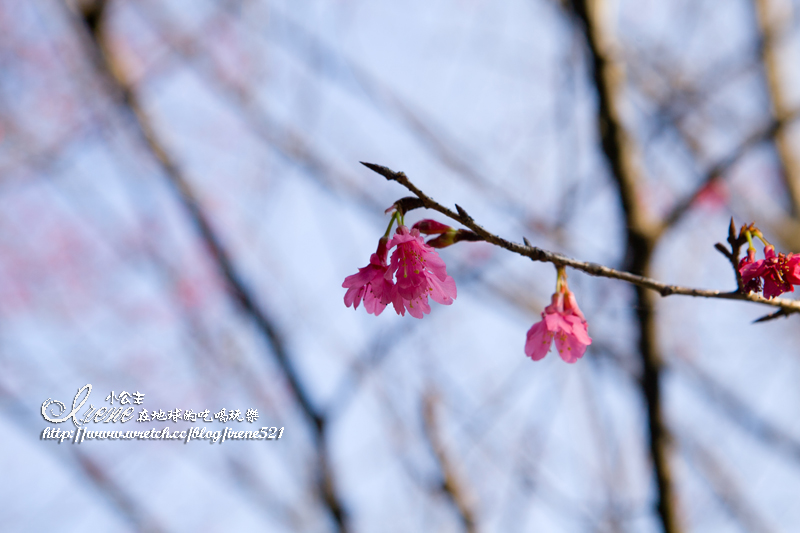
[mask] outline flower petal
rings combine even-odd
[[[553,337],[553,333],[547,329],[546,322],[543,320],[536,323],[528,330],[526,338],[525,351],[526,355],[535,361],[540,360],[545,357],[550,348]]]

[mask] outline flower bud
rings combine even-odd
[[[429,219],[423,219],[412,226],[412,229],[417,229],[420,233],[428,235],[435,234],[442,234],[448,232],[455,232],[454,228],[441,223],[435,220]]]
[[[428,245],[434,248],[443,248],[452,245],[456,240],[457,231],[451,227],[450,230],[439,235],[433,239],[426,241]]]

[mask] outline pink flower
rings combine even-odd
[[[764,283],[763,295],[767,298],[772,298],[786,292],[794,292],[793,284],[800,284],[800,256],[796,254],[786,255],[782,253],[776,255],[774,247],[767,245],[764,250],[765,259],[752,262],[744,265],[740,264],[740,270],[747,289],[748,283],[752,283],[756,276],[763,279]],[[752,261],[754,254],[749,252],[748,260]]]
[[[789,264],[786,256],[782,253],[776,255],[773,247],[769,246],[765,248],[764,270],[762,277],[764,280],[764,297],[769,298],[777,296],[785,292],[794,292],[793,286],[789,279],[790,276],[795,277],[794,267],[790,273]]]
[[[417,319],[430,312],[428,295],[442,305],[451,305],[457,294],[455,282],[446,272],[445,264],[436,251],[425,243],[417,229],[410,230],[405,226],[399,225],[395,235],[388,243],[388,248],[397,247],[392,254],[390,264],[384,275],[385,279],[391,281],[393,275],[396,280],[392,288],[391,299],[397,313],[404,316],[406,310]]]
[[[741,259],[738,269],[742,277],[745,292],[760,292],[762,287],[760,276],[757,267],[749,267],[756,262],[755,257],[755,249],[750,248],[748,251],[748,256]]]
[[[376,252],[371,255],[370,262],[367,266],[359,269],[358,273],[346,277],[341,287],[348,288],[343,300],[348,308],[352,305],[356,310],[363,297],[364,307],[367,312],[376,316],[380,315],[390,301],[393,288],[391,277],[386,278],[386,273],[388,268],[387,261],[388,250],[386,238],[381,238]]]
[[[564,293],[558,292],[552,296],[552,301],[542,314],[542,320],[531,327],[528,332],[525,347],[525,354],[536,361],[544,358],[554,340],[560,356],[566,363],[574,363],[583,356],[587,346],[591,344],[591,339],[588,335],[587,323],[577,304],[573,294],[568,290]]]
[[[785,277],[786,281],[794,285],[800,285],[800,254],[791,253],[786,256]]]

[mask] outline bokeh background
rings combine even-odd
[[[419,320],[388,310],[378,317],[344,307],[342,280],[366,264],[390,218],[383,211],[408,191],[359,165],[362,160],[404,171],[418,187],[445,205],[459,204],[491,232],[583,260],[645,273],[664,282],[727,291],[737,287],[730,263],[713,246],[726,240],[729,222],[756,222],[780,251],[800,251],[800,142],[794,120],[800,105],[800,3],[795,0],[509,0],[414,0],[400,3],[359,0],[1,1],[0,6],[0,436],[0,522],[2,531],[551,531],[555,532],[796,531],[800,526],[800,336],[797,316],[751,324],[775,309],[745,302],[657,296],[623,283],[570,271],[569,280],[589,323],[593,344],[577,365],[565,365],[554,352],[536,364],[524,356],[525,331],[537,320],[555,287],[555,269],[483,243],[463,243],[440,251],[459,288],[456,302]],[[209,442],[86,441],[79,445],[42,440],[42,403],[51,397],[67,404],[89,382],[96,408],[110,392],[142,392],[147,410],[258,409],[258,423],[127,422],[114,430],[284,427],[280,441]],[[408,222],[441,215],[419,210],[407,215]]]

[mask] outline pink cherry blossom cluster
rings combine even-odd
[[[380,239],[376,253],[372,254],[369,264],[357,273],[345,278],[342,286],[348,289],[344,297],[345,304],[356,309],[363,298],[366,311],[378,317],[388,304],[393,305],[397,313],[404,316],[407,310],[412,317],[421,318],[432,311],[427,297],[443,305],[450,305],[457,296],[455,280],[446,273],[446,265],[433,247],[425,243],[420,232],[445,235],[456,230],[435,221],[425,220],[414,225],[410,230],[403,224],[398,225],[395,235],[389,240],[387,235]],[[391,259],[387,262],[388,252],[394,247]]]
[[[588,334],[588,325],[583,314],[579,308],[573,293],[567,287],[565,270],[561,266],[558,270],[558,279],[556,293],[552,295],[551,304],[547,306],[542,314],[542,320],[534,324],[527,333],[525,348],[525,354],[535,361],[544,358],[554,341],[560,356],[566,363],[574,363],[583,356],[587,347],[592,341]]]
[[[738,269],[746,292],[761,292],[763,282],[763,294],[765,298],[772,298],[787,292],[794,292],[794,285],[800,285],[800,254],[792,254],[776,253],[774,247],[765,240],[759,231],[752,226],[745,228],[744,232],[749,242],[748,255],[740,261]],[[760,238],[764,243],[764,259],[756,260],[756,252],[752,242],[752,235]]]

